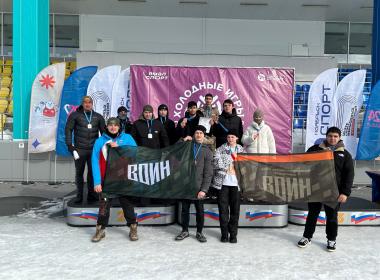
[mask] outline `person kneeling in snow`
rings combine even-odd
[[[112,199],[101,197],[102,187],[102,180],[104,177],[106,164],[107,150],[108,146],[112,147],[112,148],[125,145],[132,146],[137,146],[135,141],[132,136],[121,131],[120,121],[116,118],[108,118],[106,130],[101,137],[96,140],[93,150],[92,157],[92,166],[95,192],[100,194],[101,200],[100,198],[99,212],[97,221],[96,232],[92,239],[93,242],[98,242],[105,237],[105,229],[108,224],[110,213],[110,209],[112,205]],[[129,237],[132,242],[138,240],[137,231],[137,223],[134,211],[134,207],[128,196],[120,196],[118,199],[123,210],[124,216],[130,229]]]

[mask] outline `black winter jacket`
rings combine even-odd
[[[72,145],[72,134],[74,131],[74,143],[75,149],[79,149],[92,150],[94,144],[96,140],[99,136],[99,131],[101,135],[105,130],[105,121],[102,115],[92,110],[92,115],[91,124],[92,128],[90,130],[88,127],[88,122],[84,114],[84,110],[82,106],[79,106],[76,111],[70,114],[66,123],[65,130],[65,142],[68,147],[69,151],[73,152]]]
[[[231,114],[227,114],[224,110],[219,117],[218,122],[213,125],[211,131],[212,129],[212,133],[216,138],[216,146],[217,148],[227,142],[227,132],[232,129],[233,129],[237,130],[239,135],[238,138],[239,138],[238,143],[240,144],[241,139],[243,134],[243,127],[241,117],[237,116],[235,108],[234,108]]]
[[[196,117],[194,117],[190,119],[190,116],[188,112],[185,113],[185,117],[180,119],[178,122],[176,130],[177,130],[177,134],[178,138],[183,138],[187,136],[189,136],[193,137],[194,134],[197,126],[198,126],[200,117],[203,117],[203,113],[202,112],[198,110],[195,116]],[[186,117],[188,120],[185,127],[183,129],[181,126],[182,121],[185,119]]]
[[[132,125],[133,126],[129,119],[129,118],[124,119],[124,120],[122,119],[118,116],[117,118],[119,119],[121,126],[122,131],[123,131],[128,134],[130,134],[132,129]]]
[[[169,140],[170,145],[172,145],[178,141],[178,138],[176,130],[174,121],[168,118],[162,118],[158,117],[156,120],[162,123],[167,133]],[[163,143],[160,144],[163,145]]]
[[[353,184],[354,176],[354,169],[353,160],[351,155],[348,151],[344,149],[344,146],[342,140],[339,142],[341,147],[337,148],[334,152],[334,160],[336,177],[339,193],[348,196],[351,194],[351,189]],[[325,142],[321,143],[323,144],[311,146],[306,152],[312,152],[319,151],[327,149],[327,146]]]
[[[149,120],[149,127],[152,123],[151,130],[152,138],[148,138],[149,130],[147,120],[141,117],[136,121],[135,121],[132,127],[131,135],[132,135],[138,146],[142,146],[154,149],[158,149],[163,148],[169,146],[169,139],[165,129],[161,122],[153,118],[151,124]]]

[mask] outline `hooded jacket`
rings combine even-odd
[[[156,118],[156,120],[162,123],[166,131],[167,135],[169,139],[169,144],[172,145],[178,141],[178,138],[174,121],[169,118],[169,111],[168,114],[165,118],[160,116],[158,112],[158,118]],[[165,143],[161,143],[162,146]]]
[[[80,149],[91,150],[96,140],[99,136],[99,131],[102,135],[105,130],[105,121],[102,115],[92,110],[91,127],[89,130],[88,126],[89,122],[86,120],[90,118],[88,115],[86,119],[84,110],[82,105],[77,108],[77,110],[69,115],[65,128],[65,142],[68,147],[69,151],[73,151],[72,135],[74,131],[74,143],[75,149]]]
[[[344,144],[342,140],[340,140],[333,151],[334,151],[334,159],[336,179],[339,191],[339,193],[348,196],[351,194],[351,189],[353,184],[354,176],[354,169],[353,160],[351,154],[345,149]],[[325,139],[321,144],[310,147],[306,152],[312,152],[331,149],[327,143]]]
[[[122,119],[118,116],[116,117],[119,119],[122,131],[123,131],[128,134],[130,134],[132,129],[132,125],[133,126],[128,117],[125,118],[127,119]]]
[[[203,113],[202,112],[198,110],[196,113],[197,114],[193,117],[190,116],[189,112],[187,112],[185,113],[185,117],[180,119],[178,122],[176,130],[177,130],[177,137],[179,138],[183,138],[187,136],[189,136],[193,137],[194,134],[197,126],[198,126],[200,117],[203,117]],[[187,122],[185,127],[183,128],[182,129],[181,124],[186,117],[187,121]]]
[[[212,127],[212,133],[216,138],[216,146],[217,148],[221,146],[223,144],[227,142],[227,135],[228,131],[232,129],[236,129],[238,132],[239,138],[238,142],[240,142],[243,134],[243,127],[241,118],[237,115],[236,110],[234,107],[231,114],[229,114],[224,111],[222,113],[219,117],[218,122],[219,123],[215,123]]]
[[[276,150],[275,139],[271,129],[263,120],[259,126],[254,120],[244,133],[242,137],[241,141],[244,146],[247,153],[259,153],[272,154],[276,154]]]
[[[161,122],[153,118],[151,120],[147,120],[141,115],[139,119],[135,121],[132,127],[131,134],[137,143],[138,146],[142,146],[154,149],[158,149],[163,148],[169,146],[169,139],[165,129]],[[152,138],[148,138],[148,134],[152,134]]]

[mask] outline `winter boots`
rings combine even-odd
[[[96,228],[96,232],[94,236],[93,236],[91,240],[93,241],[91,242],[99,242],[101,239],[105,238],[105,230],[101,225],[97,225]]]
[[[138,240],[137,229],[137,224],[131,224],[130,226],[130,230],[129,237],[131,241],[136,241]]]

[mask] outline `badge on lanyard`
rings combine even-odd
[[[88,129],[92,129],[92,125],[90,123],[87,125]]]
[[[152,139],[153,137],[152,133],[148,133],[148,139]]]

